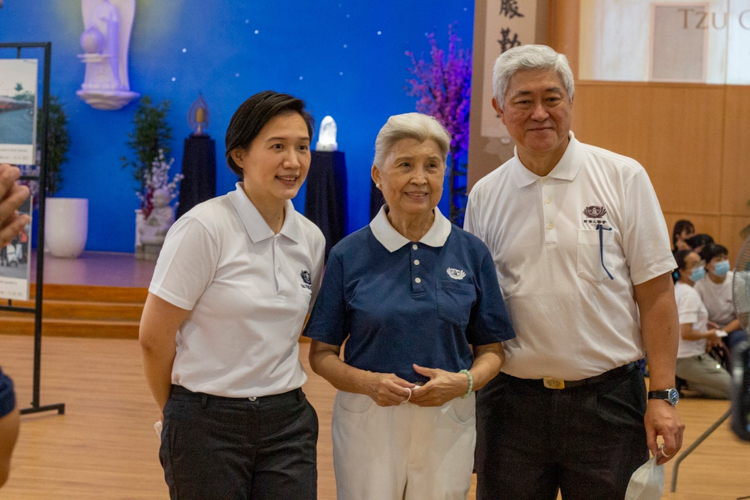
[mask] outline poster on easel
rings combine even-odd
[[[0,163],[8,163],[16,165],[32,165],[36,163],[36,132],[38,61],[34,59],[0,59]]]
[[[4,247],[0,248],[0,299],[29,300],[30,290],[31,222],[25,226],[23,231]],[[32,216],[32,200],[30,196],[18,210],[19,214],[24,214]]]

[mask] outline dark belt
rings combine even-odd
[[[600,375],[580,380],[569,381],[547,377],[540,379],[523,379],[504,374],[505,376],[534,387],[558,390],[567,389],[601,383],[625,376],[630,372],[638,367],[637,362],[630,362],[630,363],[608,371]]]
[[[230,402],[245,401],[257,401],[268,402],[281,399],[292,398],[301,401],[304,396],[301,388],[296,389],[284,393],[265,396],[253,397],[227,397],[195,392],[189,390],[181,386],[173,384],[171,387],[171,394],[184,398],[194,398],[198,400],[217,400]]]

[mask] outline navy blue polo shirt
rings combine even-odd
[[[450,223],[436,207],[434,225],[418,243],[410,242],[393,228],[387,218],[384,206],[370,225],[346,237],[331,250],[322,285],[304,335],[324,343],[339,346],[346,342],[344,361],[353,367],[374,372],[393,373],[410,382],[424,382],[429,379],[413,371],[412,364],[454,372],[470,368],[473,362],[472,345],[484,345],[506,341],[515,337],[501,294],[491,254],[482,241]]]
[[[1,372],[3,371],[0,368],[0,419],[15,409],[16,403],[12,380]]]

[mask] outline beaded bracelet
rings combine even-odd
[[[467,398],[472,394],[473,390],[473,377],[469,370],[463,369],[458,372],[467,375],[469,383],[467,392],[463,395],[460,397],[463,399]]]

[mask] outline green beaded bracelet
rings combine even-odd
[[[469,370],[463,369],[458,372],[467,375],[469,382],[468,388],[467,392],[463,395],[460,397],[463,399],[467,398],[472,394],[473,390],[473,377]]]

